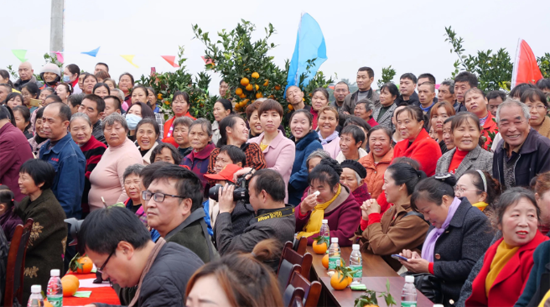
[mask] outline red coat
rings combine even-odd
[[[489,247],[484,257],[483,266],[472,284],[472,295],[466,300],[465,307],[490,306],[513,306],[522,293],[530,274],[533,264],[533,254],[540,243],[550,239],[538,231],[531,242],[519,248],[515,254],[504,267],[497,277],[489,292],[489,297],[486,296],[486,290],[485,283],[488,272],[489,273],[490,267],[499,245],[503,239],[501,239]]]
[[[408,157],[420,162],[420,169],[426,173],[428,177],[433,176],[435,173],[436,165],[438,160],[442,155],[441,150],[438,143],[429,136],[425,129],[422,129],[416,138],[410,146],[408,138],[397,143],[394,148],[394,156],[392,162],[395,158],[402,157]]]
[[[488,145],[492,143],[492,139],[489,135],[489,132],[494,133],[498,133],[498,128],[497,123],[492,119],[494,118],[490,112],[488,112],[488,116],[482,128],[482,132],[481,136],[485,137],[486,141],[482,147],[486,150],[488,150]]]
[[[174,119],[175,121],[176,116],[172,117],[172,118],[165,122],[163,131],[164,131],[162,142],[171,144],[178,148],[179,146],[175,141],[174,137],[173,136],[173,131],[169,131],[172,126]],[[193,120],[197,120],[193,116],[192,117],[188,111],[184,116],[191,118]]]

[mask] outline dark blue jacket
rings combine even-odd
[[[323,148],[318,138],[318,134],[314,131],[310,131],[307,135],[296,143],[296,153],[288,188],[289,196],[288,203],[296,207],[300,202],[305,189],[306,189],[308,182],[308,170],[306,162],[309,155],[314,151],[318,149],[323,149]]]
[[[52,188],[51,188],[55,196],[65,212],[67,218],[76,217],[74,218],[81,219],[81,201],[84,188],[85,178],[85,170],[86,160],[80,148],[73,140],[70,134],[68,134],[57,142],[54,147],[50,148],[50,139],[40,148],[40,159],[50,163],[54,168],[56,172]]]
[[[522,294],[514,306],[514,307],[533,306],[537,307],[550,288],[550,241],[545,241],[538,246],[533,255],[534,264]]]

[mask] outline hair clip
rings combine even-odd
[[[484,192],[488,193],[487,192],[487,181],[485,176],[483,172],[484,171],[479,170],[475,170],[480,174],[480,176],[482,179],[484,186]]]
[[[453,175],[449,173],[439,173],[441,174],[437,174],[433,177],[437,180],[444,180],[451,177]]]

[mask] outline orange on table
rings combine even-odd
[[[325,255],[322,259],[322,265],[327,269],[328,269],[329,263],[329,256],[330,255],[326,254]]]
[[[318,244],[318,241],[314,241],[312,245],[312,247],[313,251],[317,254],[325,254],[327,250],[327,246],[326,242],[321,243],[323,244]]]
[[[349,284],[349,280],[348,278],[344,278],[342,281],[342,274],[339,272],[337,272],[331,277],[330,282],[331,286],[336,290],[342,290],[346,288]]]
[[[91,273],[91,272],[93,268],[93,264],[92,260],[88,257],[84,256],[85,257],[80,257],[77,261],[79,265],[79,266],[76,272],[78,273],[85,274]]]
[[[78,278],[74,275],[68,274],[70,275],[65,275],[61,280],[63,292],[63,296],[74,296],[74,295],[78,289],[80,283]]]
[[[44,302],[44,307],[53,307],[53,305],[46,300]]]

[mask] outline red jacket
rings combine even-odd
[[[29,143],[21,130],[14,126],[10,123],[6,123],[3,127],[0,128],[0,184],[5,185],[13,192],[15,201],[21,201],[24,196],[20,191],[18,183],[19,175],[19,171],[22,164],[28,160],[34,158]]]
[[[175,141],[174,137],[173,136],[173,131],[169,131],[172,127],[173,121],[175,120],[176,116],[172,117],[172,118],[165,122],[163,131],[164,131],[162,142],[171,144],[178,148],[179,146]],[[184,116],[191,118],[193,120],[197,120],[193,116],[192,117],[188,111]]]
[[[442,155],[441,150],[438,143],[429,136],[425,129],[422,129],[416,138],[410,146],[408,138],[397,143],[394,148],[394,156],[392,162],[395,158],[402,157],[408,157],[420,162],[420,170],[424,171],[428,177],[433,176],[435,173],[436,165],[438,160]]]
[[[497,123],[492,119],[494,118],[490,112],[488,112],[488,116],[482,128],[482,132],[481,136],[485,137],[486,141],[482,147],[486,150],[488,150],[488,145],[492,143],[492,139],[489,135],[489,132],[494,133],[498,133],[498,128]]]
[[[484,257],[483,266],[472,284],[472,295],[466,300],[465,307],[484,306],[513,306],[521,295],[526,284],[533,265],[533,254],[540,243],[550,239],[537,231],[536,235],[531,242],[519,248],[515,254],[504,267],[497,277],[489,292],[489,297],[486,296],[486,292],[485,281],[498,247],[503,239],[501,239],[489,247]]]

